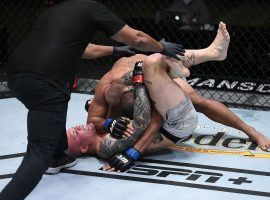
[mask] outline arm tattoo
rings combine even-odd
[[[127,148],[133,145],[140,137],[145,130],[149,125],[151,121],[151,109],[150,102],[147,91],[144,85],[140,87],[136,87],[134,92],[135,92],[134,116],[133,124],[134,128],[134,132],[132,136],[117,140],[108,135],[101,141],[100,146],[100,150],[98,153],[99,156],[105,159],[106,159],[118,153],[122,152]]]
[[[148,86],[152,86],[152,82],[148,80],[145,80],[145,82]]]
[[[121,82],[126,85],[133,85],[133,71],[132,70],[130,71],[125,73],[121,78]]]
[[[134,130],[134,135],[136,136],[137,140],[149,125],[151,122],[151,109],[150,100],[146,89],[145,86],[141,86],[139,87],[135,87],[135,91],[134,89],[135,94],[134,111],[133,115],[134,123],[133,122]]]
[[[133,138],[133,136],[120,139],[116,140],[118,139],[112,138],[109,134],[103,138],[100,144],[100,149],[97,155],[104,159],[107,159],[118,153],[120,153],[124,151],[126,149],[134,144],[135,142]]]
[[[152,141],[153,144],[158,144],[164,140],[164,139],[161,133],[159,132],[158,131]]]
[[[191,66],[195,65],[195,56],[194,51],[193,53],[192,51],[190,56],[187,55],[185,56],[183,61],[186,65]]]

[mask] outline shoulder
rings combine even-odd
[[[101,94],[103,95],[105,90],[107,86],[111,84],[113,81],[112,74],[111,76],[111,71],[110,71],[106,73],[98,82],[95,89],[95,94]]]

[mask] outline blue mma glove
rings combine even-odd
[[[115,119],[111,118],[106,119],[104,123],[103,122],[103,127],[105,131],[110,133],[112,137],[119,139],[122,138],[122,137],[124,133],[128,127],[126,126],[128,125],[130,121],[127,118],[121,117]]]
[[[141,155],[141,153],[133,147],[129,147],[124,153],[118,154],[112,157],[110,161],[109,160],[109,164],[117,170],[121,170],[119,171],[123,172],[130,168],[136,160],[138,160]]]

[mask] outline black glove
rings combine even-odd
[[[91,102],[93,99],[92,97],[91,99],[87,100],[85,104],[85,108],[86,112],[88,112],[89,106]]]
[[[127,118],[121,117],[115,119],[111,118],[106,119],[104,123],[103,122],[103,127],[105,131],[110,132],[112,137],[119,139],[122,138],[123,134],[127,128],[127,124],[128,125],[130,121]]]
[[[114,45],[113,50],[113,55],[120,56],[131,56],[136,54],[134,50],[135,50],[135,49],[129,46],[127,46],[115,47]]]
[[[178,60],[179,60],[181,59],[177,56],[184,56],[185,50],[184,50],[182,45],[174,43],[166,42],[165,39],[162,39],[160,42],[161,46],[162,44],[163,49],[164,50],[160,53],[166,56],[172,57]]]
[[[140,86],[144,84],[144,78],[142,69],[143,61],[137,61],[135,64],[135,66],[133,72],[133,83],[135,87],[136,87]]]
[[[132,147],[129,147],[124,153],[120,154],[118,154],[112,157],[112,158],[109,162],[109,164],[117,170],[121,170],[119,171],[123,172],[130,168],[136,160],[138,160],[141,155],[141,153],[139,151]]]

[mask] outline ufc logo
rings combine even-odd
[[[129,162],[128,159],[127,159],[121,155],[118,155],[117,158],[119,158],[124,164]]]

